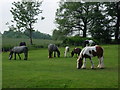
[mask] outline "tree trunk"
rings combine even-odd
[[[33,45],[32,36],[32,30],[30,30],[30,45]]]
[[[83,37],[86,37],[87,29],[87,22],[85,20],[84,24],[83,35]]]
[[[30,30],[29,28],[30,36],[30,45],[33,45],[32,36],[32,27],[31,23],[29,24]]]
[[[117,20],[115,33],[115,40],[117,44],[118,42],[119,36],[119,32],[120,20],[120,1],[118,2],[117,3],[117,7],[116,5],[117,13]]]

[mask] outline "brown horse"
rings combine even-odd
[[[71,53],[71,57],[73,57],[75,53],[76,55],[77,53],[78,57],[81,51],[81,49],[79,48],[74,48]]]

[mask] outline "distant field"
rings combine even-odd
[[[29,39],[17,38],[2,38],[2,45],[3,47],[14,46],[18,46],[20,42],[24,41],[25,43],[26,41],[27,46],[31,46],[30,45]],[[43,39],[33,39],[33,44],[37,45],[41,45],[47,47],[48,44],[51,43],[57,44],[62,42],[60,41],[49,40]]]
[[[87,60],[87,69],[81,70],[76,69],[76,57],[70,58],[63,58],[64,48],[60,48],[61,53],[61,57],[60,58],[56,58],[48,59],[48,53],[47,48],[45,49],[46,48],[35,50],[30,50],[29,53],[29,57],[28,61],[20,60],[8,60],[8,54],[10,53],[2,53],[3,58],[2,56],[3,61],[2,66],[3,70],[2,71],[3,78],[2,85],[3,88],[118,88],[118,45],[104,45],[104,52],[105,50],[104,57],[105,69],[93,69],[95,70],[90,69],[90,65],[91,65],[89,60]],[[98,62],[97,58],[93,58],[93,60],[96,67],[98,63]]]

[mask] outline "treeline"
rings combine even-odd
[[[82,37],[91,37],[97,40],[102,43],[109,43],[113,40],[111,39],[115,39],[115,40],[117,44],[120,38],[119,37],[120,29],[119,31],[120,25],[120,2],[87,2],[83,3],[79,2],[62,2],[65,0],[62,0],[59,4],[59,8],[57,9],[56,16],[55,20],[58,27],[53,32],[53,38],[56,39],[63,39],[67,37],[70,37],[76,35]]]
[[[29,38],[28,34],[26,33],[28,32],[23,32],[10,30],[8,31],[4,31],[4,33],[2,35],[3,38]],[[34,31],[32,34],[32,38],[37,39],[46,39],[51,40],[53,38],[48,34],[42,33],[38,31]]]

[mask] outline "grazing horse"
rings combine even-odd
[[[52,58],[52,54],[54,51],[54,57],[56,57],[56,53],[57,51],[57,56],[60,57],[60,52],[58,48],[55,44],[49,44],[48,46],[48,50],[49,54],[48,58]]]
[[[76,54],[79,56],[79,55],[81,51],[81,49],[79,48],[74,48],[72,52],[71,53],[71,57],[75,56],[73,55]]]
[[[82,68],[86,68],[86,58],[89,58],[92,65],[91,68],[94,69],[94,65],[92,60],[92,56],[93,57],[97,56],[99,60],[98,68],[102,68],[100,69],[104,68],[103,57],[103,48],[97,45],[93,46],[91,46],[83,48],[77,60],[77,67],[78,69]],[[84,62],[83,60],[84,58]]]
[[[24,42],[20,42],[19,46],[26,46],[26,43]]]
[[[28,48],[25,46],[15,46],[17,47],[13,47],[10,51],[9,58],[10,61],[12,58],[14,52],[14,60],[16,60],[16,54],[18,54],[20,60],[21,58],[19,54],[24,53],[24,60],[27,60],[28,56]]]
[[[66,46],[65,48],[64,57],[67,57],[70,51],[70,50],[69,46]]]
[[[96,43],[92,40],[85,40],[83,43],[83,47],[90,46],[94,45]]]

